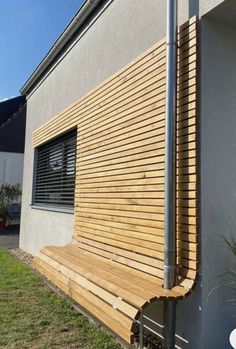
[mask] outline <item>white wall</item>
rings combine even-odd
[[[23,170],[24,154],[18,153],[4,152],[0,152],[0,185],[7,183],[14,184],[20,183],[22,186],[23,176]]]

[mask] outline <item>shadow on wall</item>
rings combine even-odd
[[[191,16],[199,15],[199,0],[189,0],[189,18],[193,17]]]

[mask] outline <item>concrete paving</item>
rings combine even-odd
[[[13,226],[9,226],[4,229],[0,230],[0,247],[11,248],[18,248],[19,246],[19,225],[11,225]]]

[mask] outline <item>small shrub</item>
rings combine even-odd
[[[236,306],[236,264],[235,264],[235,268],[228,268],[228,270],[224,273],[217,276],[217,278],[220,278],[224,277],[224,281],[223,281],[212,289],[208,295],[208,301],[210,297],[217,289],[224,287],[230,289],[233,294],[235,293],[235,297],[232,297],[226,301],[228,305],[232,306]],[[234,256],[235,257],[235,261],[236,263],[236,240],[233,236],[228,240],[223,235],[223,239],[230,251]]]
[[[0,218],[5,219],[7,218],[9,209],[13,202],[17,201],[21,195],[21,191],[20,184],[18,184],[12,185],[7,183],[0,186]]]

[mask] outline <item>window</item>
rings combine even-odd
[[[37,148],[36,148],[34,188],[33,189],[33,204],[48,207],[58,207],[73,208],[74,204],[75,175],[76,153],[76,130],[74,130],[49,142]]]

